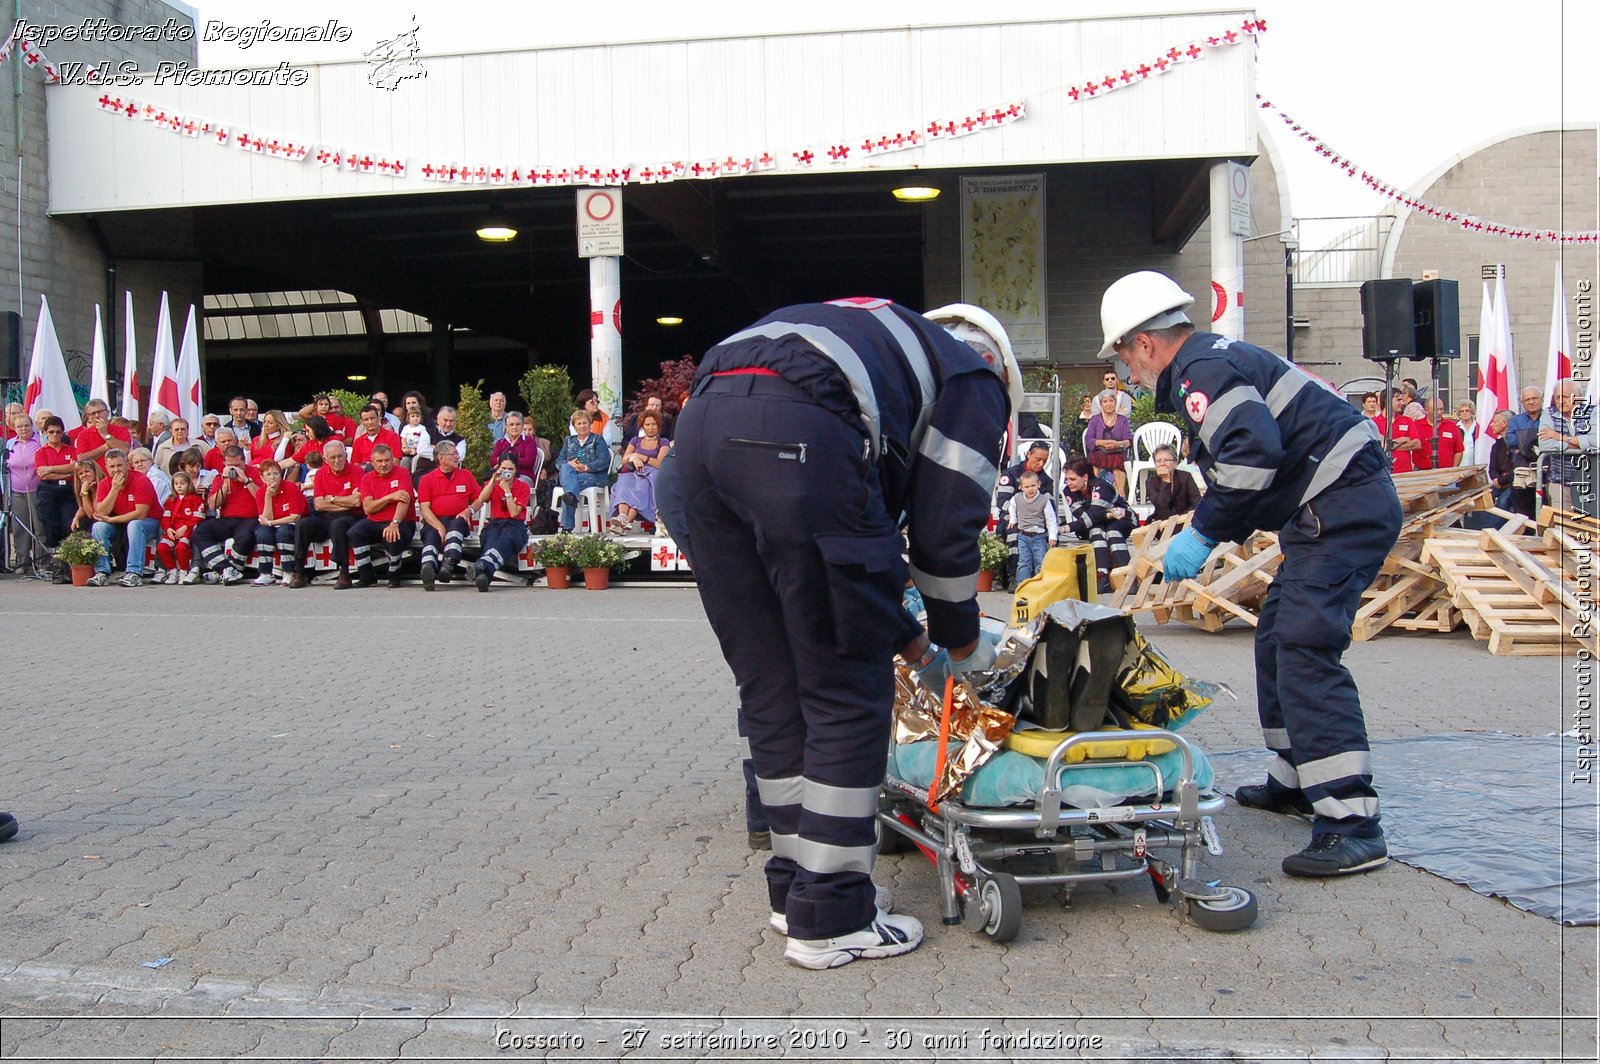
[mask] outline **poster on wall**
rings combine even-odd
[[[1047,359],[1046,253],[1044,204],[1045,180],[1042,174],[995,177],[962,177],[961,190],[963,226],[962,255],[962,299],[993,312],[1006,327],[1019,362],[1040,361]]]

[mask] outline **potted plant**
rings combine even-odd
[[[537,560],[544,568],[548,588],[565,589],[570,587],[571,568],[574,564],[573,552],[576,537],[570,532],[560,532],[545,539],[536,546],[535,553]]]
[[[575,539],[572,557],[573,564],[584,570],[584,587],[593,590],[603,590],[608,588],[610,571],[621,564],[625,555],[621,545],[601,535],[584,535]]]
[[[979,547],[980,569],[978,574],[977,591],[992,591],[995,574],[1004,570],[1007,554],[1005,543],[994,531],[984,530],[979,534]]]
[[[54,556],[57,561],[71,569],[72,586],[86,586],[94,571],[94,563],[106,554],[105,549],[86,532],[78,530],[64,538],[54,551]]]

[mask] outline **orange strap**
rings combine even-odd
[[[946,765],[948,742],[953,706],[954,676],[949,676],[946,683],[941,718],[940,729],[934,774],[928,793],[928,805],[931,812],[938,813],[938,807],[935,796]]]

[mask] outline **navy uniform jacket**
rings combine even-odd
[[[1193,455],[1209,486],[1195,510],[1192,527],[1212,540],[1238,542],[1253,531],[1281,529],[1300,508],[1337,482],[1354,482],[1389,471],[1375,426],[1330,386],[1269,351],[1218,335],[1196,332],[1182,346],[1157,383],[1157,410],[1182,413],[1200,444]]]
[[[886,300],[866,299],[790,306],[776,311],[709,350],[698,368],[697,380],[722,371],[754,367],[770,369],[863,432],[862,457],[875,464],[888,518],[898,527],[909,525],[910,575],[925,599],[931,640],[945,646],[963,646],[978,638],[978,535],[987,522],[1009,410],[1003,381],[977,353],[933,322]],[[922,629],[907,622],[906,638]]]

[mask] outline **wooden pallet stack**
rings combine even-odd
[[[1593,625],[1585,623],[1595,609],[1592,546],[1600,543],[1600,521],[1553,510],[1542,516],[1535,541],[1528,519],[1494,508],[1485,470],[1473,466],[1396,475],[1394,479],[1405,517],[1399,539],[1363,600],[1352,628],[1355,640],[1368,640],[1386,630],[1450,632],[1463,623],[1496,654],[1575,652],[1580,644],[1600,655]],[[1130,538],[1131,563],[1112,573],[1113,591],[1107,603],[1130,614],[1149,613],[1159,622],[1176,620],[1217,632],[1233,617],[1253,625],[1282,558],[1275,535],[1265,532],[1216,552],[1196,578],[1175,583],[1161,581],[1161,560],[1170,541],[1189,524],[1186,516],[1136,530]],[[1460,522],[1471,513],[1477,526],[1492,520],[1489,529],[1465,530]]]

